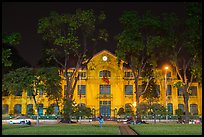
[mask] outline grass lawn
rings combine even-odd
[[[92,124],[78,125],[73,124],[71,125],[67,124],[49,125],[32,126],[22,125],[14,125],[2,124],[2,134],[5,135],[120,135],[120,133],[119,129],[117,125],[112,125],[104,124],[102,128],[99,127],[99,125],[90,125]]]
[[[202,135],[202,125],[200,124],[143,124],[139,125],[129,125],[140,135]]]

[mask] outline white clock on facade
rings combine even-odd
[[[103,61],[107,61],[107,56],[104,56],[102,57]]]

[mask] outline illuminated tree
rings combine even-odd
[[[87,40],[92,39],[96,40],[98,36],[102,39],[104,38],[106,41],[106,38],[103,31],[96,36],[96,25],[101,21],[105,20],[105,14],[101,12],[101,15],[97,16],[94,14],[93,10],[83,10],[77,9],[74,14],[60,14],[56,12],[52,12],[49,17],[44,17],[39,20],[37,32],[42,35],[43,40],[49,41],[49,47],[45,49],[48,56],[47,60],[49,61],[54,60],[60,68],[65,71],[65,79],[66,83],[64,103],[63,111],[64,121],[65,122],[71,123],[71,116],[73,108],[73,94],[78,78],[78,70],[81,69],[82,61],[86,60],[87,44]],[[68,68],[75,67],[71,75],[68,75]]]
[[[127,11],[121,16],[120,21],[124,27],[122,32],[117,36],[117,41],[118,43],[116,53],[119,60],[120,61],[121,59],[127,61],[131,70],[132,70],[135,82],[135,88],[136,100],[138,107],[140,102],[139,100],[141,95],[145,93],[149,84],[149,82],[154,78],[150,75],[143,77],[142,76],[142,81],[146,82],[145,88],[143,90],[139,90],[139,86],[138,83],[147,64],[152,67],[152,70],[155,70],[157,64],[156,51],[159,51],[158,48],[161,42],[160,31],[159,32],[160,24],[160,20],[158,17],[154,16],[149,12],[146,12],[146,14],[141,16],[139,16],[136,12],[132,11]],[[136,114],[138,121],[142,121],[141,120],[140,114],[138,110],[139,109],[137,106]]]
[[[202,13],[201,3],[196,3],[192,2],[194,3],[186,3],[186,18],[184,19],[180,19],[174,14],[169,15],[165,14],[163,18],[163,25],[164,33],[163,38],[165,39],[164,42],[165,48],[164,46],[162,51],[167,51],[162,53],[166,54],[165,55],[170,61],[175,70],[178,77],[178,82],[174,83],[174,87],[180,88],[183,95],[184,101],[185,123],[189,123],[189,107],[188,103],[189,97],[191,93],[191,89],[190,88],[193,82],[197,81],[200,82],[202,81],[202,48],[202,15],[201,17]]]
[[[38,96],[41,90],[46,92],[49,91],[48,93],[52,91],[55,92],[60,92],[61,90],[61,84],[60,86],[61,79],[59,75],[59,72],[57,68],[44,68],[36,69],[24,67],[23,68],[19,68],[13,71],[11,71],[4,76],[2,82],[2,87],[3,91],[9,91],[7,92],[11,95],[16,95],[14,94],[18,91],[26,91],[24,92],[30,91],[32,92],[32,96],[34,101],[34,103],[37,109],[37,118],[39,117],[39,106],[37,101],[36,100],[36,96]],[[37,119],[37,125],[39,124],[39,119]],[[54,96],[55,94],[51,95]]]

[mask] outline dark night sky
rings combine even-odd
[[[50,11],[56,11],[60,13],[73,13],[77,8],[86,9],[93,9],[97,11],[102,10],[106,13],[107,17],[105,24],[110,36],[110,39],[108,43],[99,46],[99,50],[106,49],[112,51],[114,51],[116,47],[116,43],[113,38],[117,34],[121,31],[121,27],[118,20],[119,18],[125,10],[134,10],[139,13],[143,13],[148,10],[151,10],[152,13],[156,15],[165,12],[173,12],[182,17],[184,14],[184,2],[124,2],[74,2],[53,2],[55,3],[47,2],[3,2],[2,5],[2,32],[10,33],[13,32],[19,32],[22,37],[20,45],[16,48],[19,53],[25,60],[33,65],[36,65],[42,55],[42,40],[41,36],[37,32],[37,24],[39,19],[49,15]]]

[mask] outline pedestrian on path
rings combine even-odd
[[[101,128],[102,128],[102,124],[104,121],[103,116],[101,114],[98,118],[99,123],[100,127]]]

